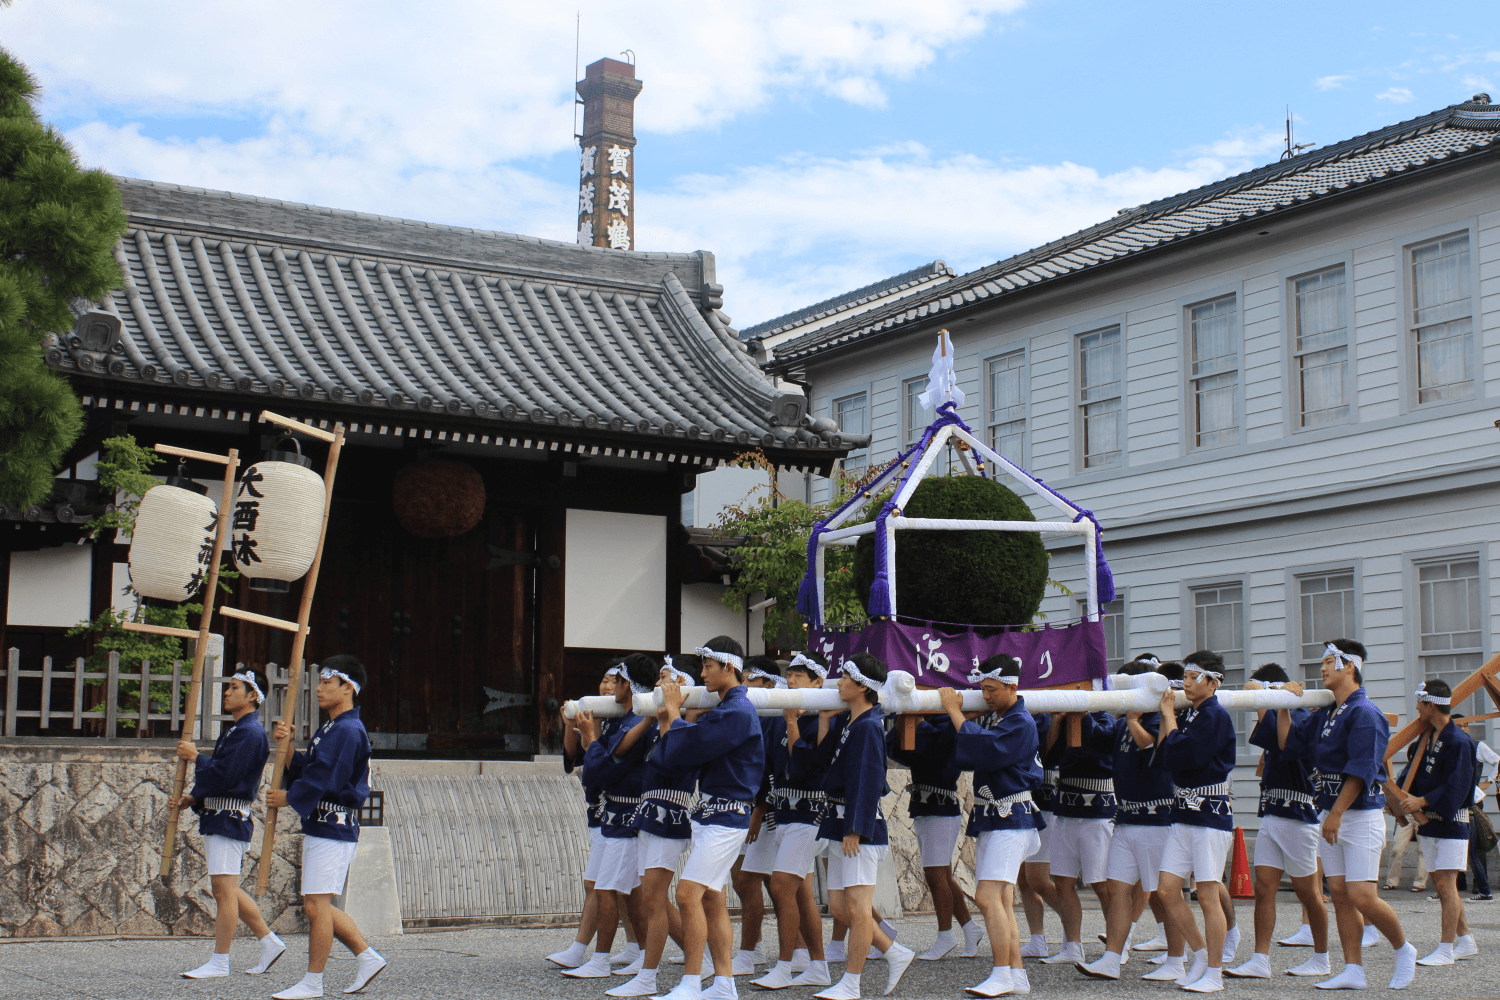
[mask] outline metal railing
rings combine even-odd
[[[20,649],[10,648],[0,675],[4,682],[4,736],[17,736],[19,719],[36,719],[39,735],[113,738],[149,734],[152,722],[169,722],[173,735],[182,729],[190,687],[191,665],[176,659],[168,671],[142,660],[138,670],[123,670],[118,652],[109,653],[105,671],[88,671],[85,659],[79,657],[68,671],[55,668],[51,657],[43,657],[41,669],[22,669]],[[233,678],[218,675],[216,658],[210,656],[205,662],[198,722],[193,738],[199,741],[216,739],[221,725],[233,719],[220,711],[222,686]],[[289,671],[271,662],[264,668],[271,690],[258,712],[267,731],[283,714],[289,686]],[[302,672],[295,739],[308,739],[320,721],[314,692],[317,667]],[[66,688],[61,698],[55,696],[54,684]],[[38,707],[21,708],[23,700]],[[89,692],[91,687],[100,689],[96,695]]]

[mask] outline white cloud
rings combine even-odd
[[[841,159],[801,157],[726,174],[679,178],[673,189],[642,191],[638,240],[643,249],[702,247],[715,250],[728,297],[726,309],[742,327],[940,257],[962,272],[1106,220],[1122,209],[1190,189],[1264,162],[1278,143],[1268,134],[1232,138],[1182,155],[1179,162],[1156,169],[1131,169],[1107,174],[1073,163],[1016,167],[964,154],[935,161],[918,152],[904,156],[896,150]]]
[[[1338,89],[1342,89],[1344,85],[1355,78],[1351,75],[1330,75],[1313,79],[1314,86],[1323,91],[1328,91]]]
[[[1401,87],[1392,87],[1381,93],[1376,95],[1376,99],[1390,102],[1396,104],[1403,104],[1411,102],[1414,98],[1413,92],[1409,89]]]

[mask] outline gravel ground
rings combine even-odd
[[[237,971],[225,980],[186,981],[175,973],[202,963],[211,949],[205,939],[82,941],[9,941],[0,943],[0,997],[52,1000],[81,997],[114,1000],[265,998],[300,979],[307,941],[301,936],[288,940],[289,952],[267,977],[247,977],[239,971],[253,963],[258,955],[250,939],[236,939],[232,960]],[[393,962],[364,995],[378,1000],[552,997],[558,1000],[597,1000],[608,987],[604,982],[568,980],[552,970],[542,957],[569,944],[573,931],[480,929],[410,934],[372,942]],[[1482,952],[1477,958],[1446,968],[1421,970],[1406,995],[1459,1000],[1500,997],[1500,903],[1472,903],[1467,912]],[[1137,998],[1184,995],[1170,984],[1142,982],[1137,978],[1148,966],[1136,958],[1117,984],[1084,979],[1071,968],[1027,962],[1034,995]],[[960,998],[964,987],[983,981],[990,967],[987,944],[977,959],[914,963],[894,995],[906,998]],[[1272,947],[1273,980],[1229,981],[1224,997],[1322,996],[1310,980],[1288,978],[1279,972],[1304,960],[1309,949]],[[1421,955],[1436,943],[1438,903],[1401,891],[1383,893],[1395,906]],[[326,976],[327,997],[340,996],[353,975],[354,961],[342,946],[337,945]],[[1383,943],[1365,953],[1370,988],[1383,991],[1392,969],[1392,951]],[[925,951],[936,933],[930,916],[897,920],[902,940]],[[1084,911],[1084,944],[1091,961],[1103,951],[1095,936],[1104,927],[1098,910]],[[864,996],[879,997],[887,981],[884,962],[866,963]],[[1295,903],[1281,902],[1279,926],[1283,935],[1295,929],[1298,915]],[[1242,932],[1250,934],[1250,903],[1239,904]],[[744,977],[737,981],[741,997],[761,993]],[[675,965],[661,975],[666,989],[679,979]],[[814,990],[782,990],[786,998],[807,998]],[[1059,937],[1055,916],[1048,914],[1049,937]],[[1239,961],[1247,959],[1252,949],[1248,940],[1240,946]]]

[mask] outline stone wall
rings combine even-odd
[[[190,814],[180,823],[175,864],[167,881],[158,876],[175,766],[171,740],[30,740],[10,738],[0,742],[0,937],[116,935],[147,936],[211,934],[215,909],[195,815]],[[260,899],[262,912],[278,932],[306,929],[297,892],[301,839],[295,812],[281,809],[268,894]],[[265,806],[256,804],[256,835],[247,857],[243,886],[253,893]]]
[[[896,872],[898,891],[903,912],[932,912],[933,905],[922,868],[919,848],[908,812],[909,796],[907,789],[910,779],[909,770],[891,765],[886,777],[892,792],[881,801],[887,820],[892,858]],[[954,869],[955,875],[961,888],[971,897],[975,891],[974,866],[975,841],[960,833]],[[965,816],[969,813],[972,802],[970,776],[966,773],[960,777],[959,794]]]

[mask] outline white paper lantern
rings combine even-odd
[[[212,556],[217,524],[217,506],[206,495],[206,489],[189,480],[172,477],[167,483],[153,487],[146,492],[138,507],[129,558],[130,579],[137,592],[149,600],[176,603],[194,596],[203,584]]]
[[[241,478],[231,522],[233,555],[236,569],[249,580],[250,589],[282,593],[290,591],[290,584],[308,573],[316,553],[323,520],[326,493],[323,479],[310,469],[311,461],[296,451],[274,451],[248,469]]]

